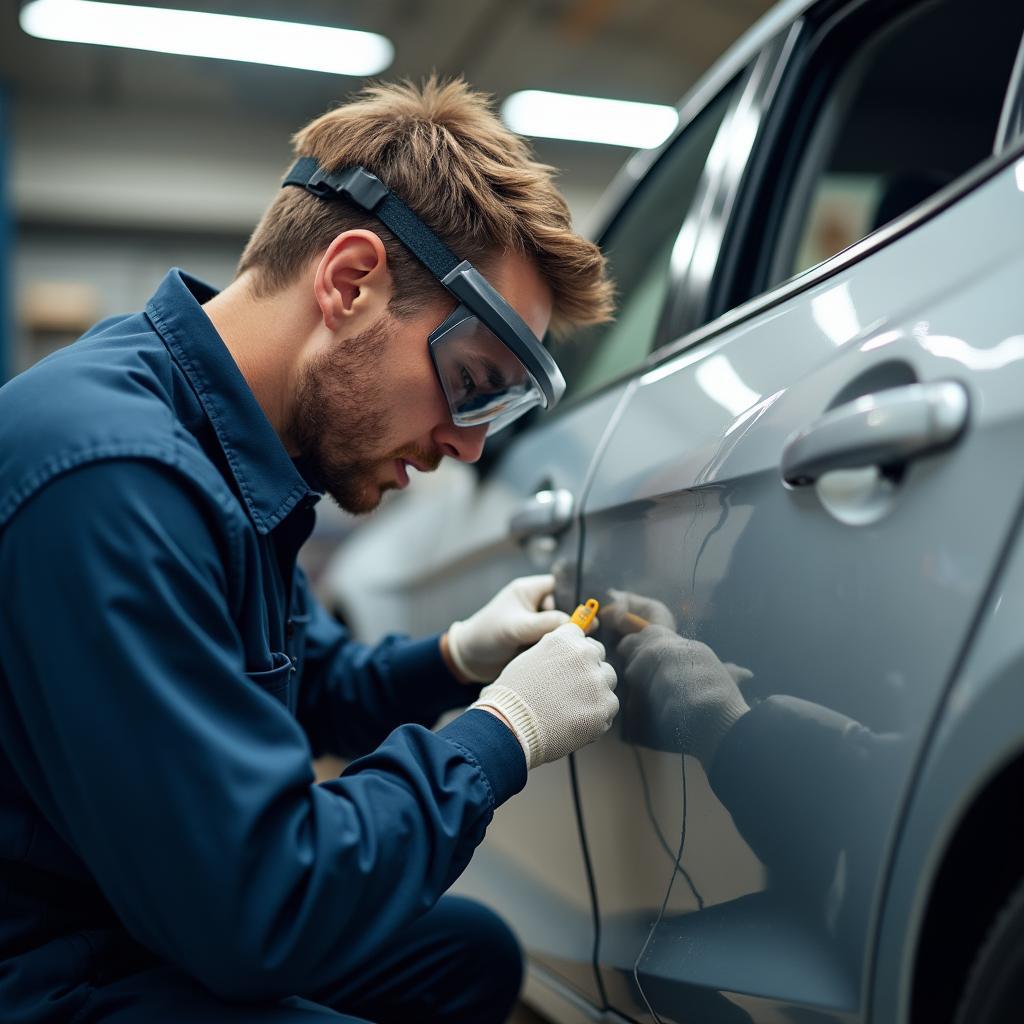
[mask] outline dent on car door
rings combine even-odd
[[[619,293],[616,321],[555,343],[555,355],[567,378],[566,406],[551,417],[540,417],[517,435],[483,473],[437,539],[444,553],[403,595],[416,610],[418,632],[444,628],[451,620],[470,612],[510,578],[525,573],[556,571],[558,606],[571,610],[575,600],[575,568],[579,544],[578,507],[588,474],[626,390],[630,372],[640,366],[653,347],[671,278],[671,248],[692,202],[726,99],[722,97],[660,157],[634,190],[602,240]],[[484,842],[457,888],[493,903],[513,924],[534,962],[599,1006],[603,1000],[593,970],[593,911],[578,830],[567,761],[534,770],[525,792],[499,810]]]
[[[781,158],[748,220],[752,294],[825,259],[757,306],[667,353],[640,377],[601,456],[585,500],[581,593],[629,608],[634,618],[606,614],[602,638],[619,667],[622,710],[612,734],[576,755],[579,797],[600,912],[599,972],[610,1004],[640,1021],[861,1020],[870,964],[871,922],[882,898],[886,863],[916,764],[1024,488],[1019,456],[1024,356],[1019,278],[1024,268],[1024,160],[958,193],[958,177],[989,155],[1024,15],[1016,6],[955,2],[888,6],[885,17],[823,26],[793,71],[802,108],[780,111],[774,139]],[[704,750],[715,700],[731,692],[744,699],[724,709],[730,727],[716,750]],[[917,205],[947,181],[946,203]]]

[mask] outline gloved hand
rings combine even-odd
[[[569,621],[568,614],[551,608],[555,579],[552,574],[516,578],[506,585],[482,608],[466,620],[453,623],[447,634],[448,653],[459,672],[466,680],[484,682],[494,681],[509,662],[524,649],[536,644],[544,635]]]
[[[623,676],[628,686],[629,734],[637,742],[659,749],[693,754],[708,771],[721,740],[738,719],[750,709],[737,684],[752,676],[747,669],[723,664],[706,644],[681,637],[665,626],[652,625],[623,639],[618,645],[618,654],[624,659]]]
[[[667,606],[658,600],[628,591],[609,589],[608,594],[610,602],[605,604],[601,610],[603,624],[618,633],[625,635],[636,633],[647,625],[658,625],[676,631],[676,620]]]
[[[620,706],[615,695],[616,673],[606,660],[604,647],[597,641],[584,635],[581,629],[573,623],[566,623],[546,635],[534,646],[511,661],[495,682],[484,688],[474,706],[498,710],[512,728],[524,751],[529,769],[556,760],[591,742],[608,730]]]

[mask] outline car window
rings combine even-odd
[[[721,123],[733,91],[731,85],[704,109],[640,183],[601,241],[616,288],[616,317],[611,323],[585,329],[552,345],[552,351],[566,378],[568,396],[578,397],[591,392],[641,364],[650,352],[669,285],[671,251],[692,203],[714,138]]]
[[[779,162],[792,169],[788,187],[775,200],[781,204],[760,284],[767,288],[825,260],[914,207],[992,153],[1004,97],[1024,25],[1024,4],[1002,0],[933,0],[903,7],[882,23],[865,23],[861,4],[857,29],[839,28],[820,42],[796,97],[793,130],[781,133],[788,151]]]

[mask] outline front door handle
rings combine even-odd
[[[962,435],[968,422],[969,400],[967,389],[954,380],[902,386],[866,395],[829,411],[809,427],[792,436],[783,450],[782,475],[785,482],[793,487],[813,484],[822,475],[831,470],[863,467],[900,465],[950,446]]]
[[[572,521],[574,506],[573,493],[564,489],[538,491],[510,518],[509,531],[513,539],[520,540],[536,536],[554,536],[568,528]]]

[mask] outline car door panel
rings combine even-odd
[[[420,633],[445,628],[451,616],[470,612],[513,576],[552,569],[558,581],[557,606],[571,610],[577,598],[578,508],[604,438],[609,436],[630,383],[613,381],[642,361],[653,344],[672,277],[671,254],[691,210],[712,147],[723,131],[734,131],[736,104],[750,75],[742,75],[724,87],[669,146],[604,240],[621,288],[619,318],[593,336],[574,339],[556,353],[565,365],[570,392],[583,396],[550,421],[522,432],[468,499],[455,508],[438,537],[446,556],[403,586],[412,631]],[[566,764],[534,770],[526,792],[497,813],[487,840],[460,883],[463,890],[485,895],[517,926],[532,960],[567,981],[595,1005],[604,1003],[593,968],[593,910]],[[560,531],[547,537],[537,525],[562,502],[565,508],[554,517]]]
[[[885,864],[919,755],[1024,487],[1019,399],[1024,379],[1024,332],[1016,290],[1024,264],[1017,241],[1024,226],[1024,173],[1018,163],[895,243],[693,349],[684,351],[642,374],[602,455],[585,499],[581,594],[605,599],[610,587],[653,597],[671,611],[679,635],[702,640],[720,657],[754,673],[743,689],[751,704],[784,694],[815,714],[844,716],[867,737],[863,761],[839,778],[826,757],[817,780],[807,751],[780,752],[776,762],[740,764],[769,819],[753,846],[731,809],[722,805],[697,760],[637,742],[627,715],[607,738],[577,754],[579,795],[596,885],[601,929],[599,964],[610,1004],[640,1020],[774,1020],[785,1006],[809,1022],[858,1019],[873,916],[878,907]],[[962,382],[970,397],[969,427],[954,445],[871,482],[856,474],[841,487],[785,487],[780,476],[786,442],[838,404],[914,381]],[[814,789],[844,796],[839,819],[818,818]],[[675,867],[686,801],[686,830],[680,866]]]
[[[545,571],[556,572],[558,607],[572,609],[576,597],[579,505],[597,455],[631,383],[624,377],[645,359],[656,339],[665,300],[673,282],[672,251],[684,223],[701,223],[692,210],[709,154],[723,124],[734,127],[738,100],[750,92],[748,72],[726,82],[699,110],[683,109],[685,123],[612,222],[602,241],[619,285],[619,315],[613,324],[594,328],[555,349],[568,381],[567,404],[555,416],[528,424],[481,475],[457,466],[431,482],[415,480],[416,489],[383,513],[387,520],[378,530],[373,523],[334,567],[333,578],[345,580],[346,560],[356,571],[340,586],[340,604],[365,638],[396,628],[419,635],[447,628],[452,620],[471,613],[514,576]],[[526,791],[497,812],[486,841],[457,886],[494,904],[512,922],[532,960],[596,1006],[604,1002],[593,967],[594,917],[567,763],[533,770]],[[395,565],[395,538],[402,529],[412,556]],[[417,502],[420,486],[441,491]],[[371,572],[375,560],[393,565],[377,574]]]
[[[574,518],[560,533],[517,539],[510,528],[514,518],[539,491],[561,490],[578,502],[588,472],[625,389],[620,386],[534,426],[517,437],[467,501],[453,511],[438,544],[447,552],[444,568],[404,581],[412,632],[421,634],[446,629],[454,618],[471,614],[513,577],[555,569],[560,562],[575,565],[579,530]],[[596,1006],[602,1001],[591,964],[594,928],[591,899],[580,843],[568,763],[561,762],[533,769],[526,790],[497,810],[486,838],[454,890],[494,905],[513,926],[531,958]],[[572,593],[563,587],[558,597],[562,608],[572,601]]]

